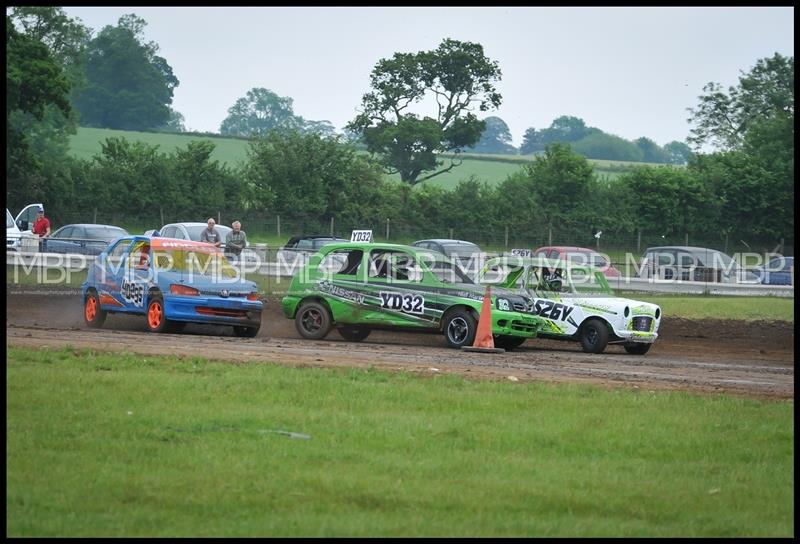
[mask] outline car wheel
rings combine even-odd
[[[87,293],[84,306],[84,316],[86,324],[91,328],[99,328],[103,325],[107,315],[107,312],[101,309],[97,294],[93,289]]]
[[[344,326],[337,329],[338,333],[346,340],[352,342],[359,342],[363,340],[369,336],[371,330],[366,328],[360,327]]]
[[[233,329],[235,336],[239,337],[243,337],[252,338],[256,336],[258,332],[260,327],[252,327],[238,326],[234,326]]]
[[[332,323],[332,319],[328,308],[324,305],[318,302],[306,302],[300,307],[295,318],[296,329],[302,337],[309,339],[321,339],[325,337],[331,329]]]
[[[160,294],[151,295],[148,303],[146,315],[147,327],[150,332],[163,333],[173,332],[175,329],[175,324],[166,318],[165,313],[163,299]]]
[[[526,338],[513,336],[500,335],[494,338],[494,343],[495,347],[504,349],[507,351],[511,351],[516,348],[520,346],[525,342]]]
[[[634,344],[630,344],[622,345],[627,353],[637,355],[642,355],[646,354],[649,350],[652,344],[646,343],[638,343]]]
[[[463,309],[457,309],[449,314],[444,323],[443,330],[447,345],[452,348],[460,348],[463,346],[471,346],[474,342],[477,330],[477,321],[469,312]]]
[[[598,319],[593,318],[586,321],[581,328],[580,341],[584,351],[590,353],[602,353],[605,349],[607,345],[609,335],[608,328],[604,322]]]

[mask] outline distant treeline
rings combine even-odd
[[[67,157],[51,171],[52,179],[9,194],[12,210],[34,200],[47,203],[48,212],[57,224],[59,210],[85,210],[88,222],[94,209],[101,206],[103,215],[140,216],[142,223],[155,224],[164,216],[203,219],[219,209],[266,213],[286,217],[315,217],[323,233],[333,217],[341,225],[406,224],[427,225],[442,232],[456,224],[521,233],[545,232],[553,228],[562,239],[585,237],[599,229],[605,232],[659,234],[673,239],[691,231],[693,238],[720,239],[721,232],[735,239],[793,239],[793,212],[791,207],[774,205],[793,197],[792,184],[765,177],[762,167],[733,153],[695,157],[686,168],[638,166],[611,182],[597,176],[590,162],[563,144],[551,144],[518,171],[494,187],[468,177],[451,191],[426,184],[414,187],[387,179],[380,166],[350,144],[312,134],[293,133],[271,134],[250,141],[247,161],[232,167],[211,159],[214,142],[194,141],[169,153],[160,152],[157,146],[111,137],[101,144],[102,151],[91,160]]]

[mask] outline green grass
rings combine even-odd
[[[642,301],[657,304],[661,307],[665,319],[672,317],[679,317],[689,319],[734,319],[751,321],[758,320],[794,322],[794,299],[770,296],[728,296],[714,295],[698,296],[676,295],[662,295],[654,296],[646,293],[636,292],[623,292],[617,291],[617,295]]]
[[[76,157],[88,159],[101,152],[100,142],[110,137],[121,137],[158,146],[162,152],[170,152],[179,147],[185,148],[188,142],[194,140],[206,140],[217,144],[211,158],[232,166],[246,161],[247,140],[231,138],[112,130],[80,127],[70,139],[70,152]],[[425,183],[450,189],[456,186],[460,180],[468,178],[473,174],[478,179],[493,185],[503,181],[508,175],[517,171],[526,163],[533,160],[534,155],[502,155],[465,153],[461,155],[464,163],[452,171],[435,177]],[[653,164],[589,159],[599,175],[614,179],[634,166]],[[388,176],[399,181],[399,175]],[[450,163],[444,154],[445,165]]]
[[[86,351],[7,348],[7,536],[729,536],[793,536],[793,402],[640,390],[610,390],[594,386],[478,380],[442,375],[431,377],[374,370],[293,368],[269,364],[237,364],[123,354],[103,355]],[[301,433],[310,440],[271,432],[277,430]]]

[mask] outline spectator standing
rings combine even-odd
[[[207,222],[207,228],[202,231],[200,239],[203,242],[210,243],[217,247],[221,247],[221,237],[219,233],[215,227],[216,222],[213,218],[209,218]]]
[[[51,228],[49,219],[45,217],[43,207],[40,206],[37,210],[36,219],[33,224],[32,233],[37,235],[39,238],[39,247],[40,251],[44,251],[45,243],[43,239],[49,236],[51,232]]]
[[[232,224],[232,231],[227,235],[225,243],[225,253],[230,257],[239,257],[243,249],[247,247],[246,233],[241,230],[241,223],[235,220]]]

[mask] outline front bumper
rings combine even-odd
[[[545,325],[544,319],[535,316],[514,312],[504,311],[493,309],[491,314],[492,316],[492,334],[499,335],[529,338],[535,338]]]
[[[238,298],[233,299],[218,297],[186,296],[167,296],[164,301],[164,309],[166,318],[175,321],[255,327],[260,326],[263,307],[263,301],[249,301]]]
[[[625,330],[626,331],[613,331],[620,338],[629,342],[640,343],[654,343],[658,336],[658,332],[645,332]]]

